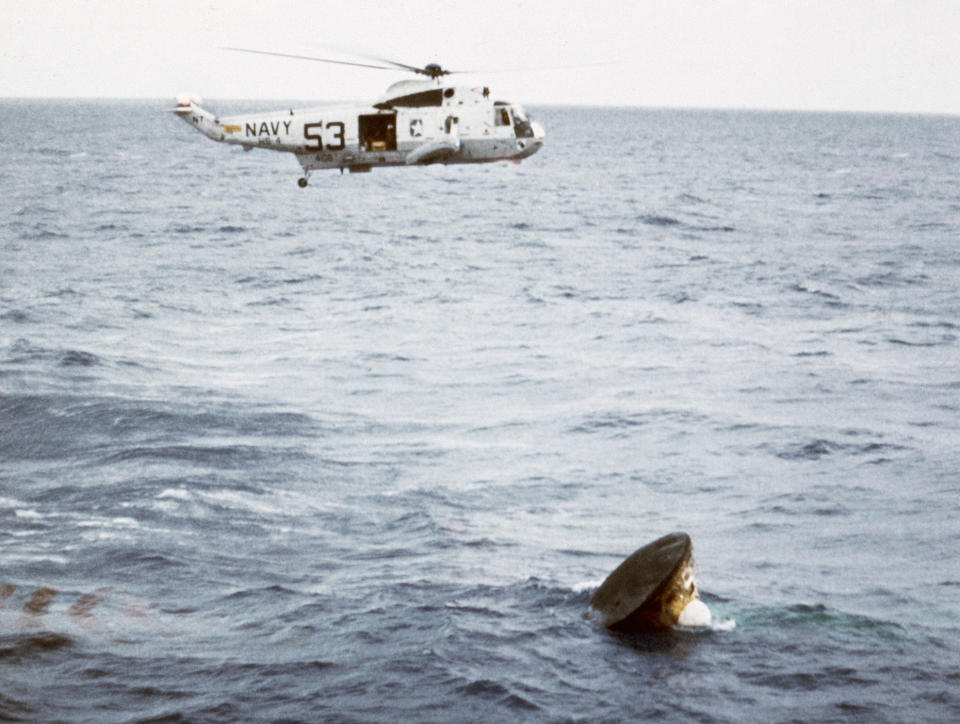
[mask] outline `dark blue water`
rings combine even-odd
[[[960,118],[553,108],[532,110],[549,132],[545,150],[520,165],[377,170],[365,175],[316,174],[304,191],[292,156],[215,145],[161,110],[167,102],[1,102],[0,110],[0,522],[0,719],[14,721],[301,721],[952,720],[960,717],[960,173]],[[582,618],[593,589],[631,550],[675,529],[693,536],[700,586],[718,624],[706,630],[630,636],[611,634]],[[210,103],[222,113],[251,104]]]

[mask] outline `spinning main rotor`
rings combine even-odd
[[[462,70],[448,70],[435,63],[431,63],[421,67],[411,65],[387,59],[371,57],[367,59],[376,61],[379,65],[302,55],[257,50],[244,48],[226,47],[222,49],[233,51],[313,61],[384,70],[404,70],[429,77],[434,80],[447,75],[458,73],[470,73],[476,71]]]

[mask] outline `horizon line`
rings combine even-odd
[[[738,106],[680,105],[653,104],[649,105],[614,103],[584,103],[547,101],[543,102],[524,102],[523,106],[557,108],[597,108],[675,111],[785,113],[930,116],[953,117],[960,116],[960,110],[905,110],[845,108],[807,108],[776,106]],[[164,102],[177,96],[132,95],[128,96],[62,95],[10,95],[0,94],[0,101],[149,101]],[[320,104],[343,104],[372,105],[363,99],[334,99],[326,100],[284,97],[223,97],[214,96],[204,99],[213,102],[241,102],[286,103],[290,102]]]

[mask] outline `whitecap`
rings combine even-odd
[[[30,554],[8,554],[4,556],[5,563],[32,563],[47,562],[65,566],[69,561],[65,556],[45,554],[44,553]]]
[[[602,578],[597,580],[589,580],[576,583],[571,586],[571,590],[575,593],[580,593],[598,588],[602,582]]]
[[[139,528],[140,524],[137,520],[129,517],[118,517],[114,518],[99,518],[77,521],[77,527],[104,527],[112,525],[116,527],[131,528]]]
[[[240,509],[259,514],[268,515],[283,515],[286,511],[278,505],[265,502],[261,497],[231,490],[219,490],[221,491],[206,492],[201,494],[202,499],[209,504],[222,506],[235,509]]]

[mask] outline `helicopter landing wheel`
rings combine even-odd
[[[308,179],[305,177],[300,177],[297,182],[299,187],[303,188],[307,187],[308,183]]]

